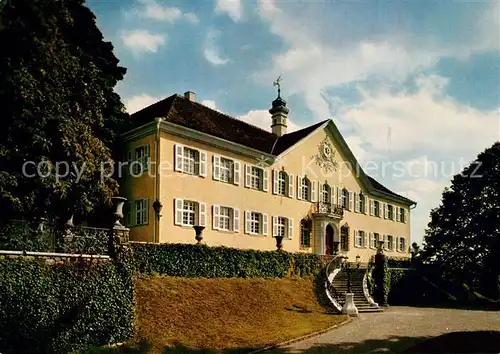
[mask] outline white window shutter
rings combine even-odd
[[[369,238],[370,248],[373,248],[377,245],[373,244],[374,234],[373,232],[369,232]]]
[[[359,236],[359,232],[358,230],[354,230],[354,243],[355,247],[359,247],[358,242]]]
[[[268,215],[266,214],[262,214],[262,234],[266,236],[268,235]]]
[[[368,214],[368,209],[369,205],[368,204],[369,200],[368,197],[365,196],[364,199],[364,211],[363,209],[364,214]]]
[[[400,207],[396,207],[395,210],[396,217],[396,221],[399,222],[400,220]]]
[[[184,146],[179,144],[175,144],[174,148],[175,158],[175,171],[183,172],[183,162]]]
[[[381,203],[379,200],[378,206],[379,210],[377,211],[379,212],[378,216],[381,218],[383,218],[385,211],[384,203]],[[381,209],[383,208],[384,210]]]
[[[298,200],[302,200],[302,177],[298,175],[297,178],[297,198]]]
[[[387,219],[387,205],[386,203],[382,203],[382,206],[383,210],[382,211],[384,220],[385,219]]]
[[[387,250],[388,249],[387,242],[387,235],[384,234],[383,237],[383,249]]]
[[[206,220],[207,216],[206,209],[206,204],[204,203],[199,202],[198,204],[199,210],[199,225],[202,226],[206,226]]]
[[[241,165],[239,161],[234,161],[233,166],[233,182],[235,185],[239,185],[240,183]]]
[[[370,209],[370,216],[373,216],[374,214],[374,201],[371,199],[369,199]]]
[[[221,159],[220,156],[214,155],[213,158],[213,179],[218,181],[219,179],[220,181],[220,163]]]
[[[292,174],[288,174],[288,196],[292,198],[293,198],[294,194],[294,175]]]
[[[214,230],[218,230],[219,228],[219,218],[220,206],[218,205],[213,205],[212,210],[212,214],[213,228]]]
[[[233,231],[237,233],[241,232],[240,231],[240,210],[238,209],[233,209]]]
[[[149,170],[150,168],[150,146],[148,143],[145,147],[145,158],[144,156],[145,162],[145,166],[143,166],[143,170]]]
[[[272,216],[272,235],[273,237],[277,236],[278,232],[278,217],[276,216]]]
[[[199,151],[199,175],[202,177],[206,177],[207,173],[207,153],[204,151]]]
[[[353,195],[353,198],[354,210],[356,213],[359,212],[359,198],[358,194],[354,192],[352,195]]]
[[[278,177],[279,171],[273,169],[272,171],[273,185],[272,194],[277,194],[278,192]]]
[[[145,198],[147,199],[144,199],[145,207],[145,215],[144,224],[148,224],[149,222],[149,210],[150,208],[149,199]]]
[[[268,190],[268,183],[269,185],[268,176],[268,170],[269,169],[265,168],[261,171],[263,171],[263,191],[267,192]]]
[[[177,198],[174,200],[175,206],[175,214],[174,219],[175,217],[174,224],[177,225],[182,225],[183,217],[183,199]]]
[[[317,181],[313,180],[312,182],[311,180],[311,202],[316,202],[317,200]]]
[[[250,187],[251,183],[251,165],[245,164],[245,187]]]
[[[369,233],[365,232],[364,233],[364,248],[369,248],[370,244]]]
[[[392,249],[395,250],[397,249],[396,241],[396,237],[393,236],[392,241]]]
[[[338,186],[337,189],[337,204],[339,205],[343,204],[341,202],[342,196],[342,192],[340,188]]]
[[[245,211],[245,222],[244,233],[249,234],[250,232],[250,224],[251,212],[249,211]]]
[[[354,199],[353,192],[351,191],[348,192],[349,200],[349,204],[348,202],[349,208],[349,210],[352,211],[354,210]]]
[[[404,223],[406,224],[408,221],[408,212],[405,208],[404,210]]]
[[[294,220],[291,218],[289,218],[288,221],[288,239],[293,239]]]

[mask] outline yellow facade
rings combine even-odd
[[[191,221],[188,215],[194,215],[194,224],[204,224],[203,242],[210,246],[224,246],[245,249],[276,250],[276,239],[272,236],[284,231],[283,250],[294,252],[331,253],[332,241],[342,242],[343,252],[352,260],[358,255],[364,263],[375,253],[375,244],[371,241],[373,233],[378,233],[388,255],[398,257],[409,256],[410,232],[410,201],[382,193],[373,193],[363,181],[363,173],[349,167],[353,162],[345,148],[332,132],[333,122],[329,121],[301,140],[276,158],[265,155],[244,147],[235,147],[233,143],[216,142],[217,138],[196,134],[188,129],[162,122],[158,129],[152,124],[138,128],[125,136],[129,162],[136,159],[136,148],[148,145],[149,170],[139,177],[124,173],[122,184],[122,193],[129,201],[127,209],[131,240],[166,243],[195,243],[195,233],[192,225],[178,225],[181,219]],[[321,214],[317,209],[322,198],[322,186],[326,182],[332,190],[325,201],[330,205],[344,203],[338,197],[338,192],[345,188],[352,201],[347,199],[343,215]],[[268,187],[258,190],[248,187],[247,165],[259,167],[268,172],[260,174],[260,183],[266,182]],[[331,154],[338,167],[335,171],[328,171],[317,163],[314,156],[321,156],[326,141],[333,150]],[[197,172],[191,174],[179,171],[180,152],[197,157]],[[278,173],[273,171],[284,171],[289,177],[285,184],[285,195],[276,194],[275,179]],[[232,160],[230,182],[220,181],[220,163],[226,159]],[[300,180],[297,176],[309,178],[309,200],[299,200],[298,193]],[[393,221],[384,216],[386,208],[384,203],[392,205],[394,215],[401,208],[406,220],[400,221],[395,215]],[[301,220],[309,216],[312,230],[301,238]],[[382,208],[379,216],[370,215],[372,200],[377,200]],[[357,210],[356,203],[361,192],[367,205],[366,212]],[[162,203],[161,217],[157,218],[152,205],[156,199]],[[139,203],[139,216],[133,204],[138,200],[144,200],[147,207],[145,213]],[[224,221],[228,223],[230,231],[219,230]],[[180,205],[188,208],[195,204],[194,210],[181,212]],[[349,235],[341,240],[341,226]],[[250,234],[250,230],[256,230],[258,225],[260,234]],[[387,235],[393,236],[394,242],[389,244]],[[222,210],[229,212],[228,217],[223,217]],[[360,238],[360,231],[364,231],[366,237]],[[218,168],[214,180],[214,165]],[[249,222],[252,217],[261,222]],[[144,225],[136,225],[139,219]],[[264,214],[267,224],[263,225]],[[281,219],[283,226],[277,226]],[[249,211],[260,213],[251,215]]]

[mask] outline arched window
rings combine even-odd
[[[340,238],[341,244],[340,246],[342,251],[349,251],[349,227],[348,225],[344,225],[341,227],[340,234]]]
[[[301,194],[302,200],[310,200],[311,187],[311,183],[310,180],[306,177],[305,176],[302,180],[302,196]]]
[[[324,203],[330,203],[331,201],[331,190],[330,186],[326,183],[322,186],[321,198],[321,202]]]
[[[341,205],[344,209],[348,209],[349,205],[349,194],[348,190],[344,188],[342,191],[341,200]]]
[[[277,194],[280,195],[285,195],[286,193],[288,177],[287,173],[284,171],[279,171],[278,175],[277,190]]]
[[[312,222],[310,219],[306,218],[301,220],[300,227],[300,247],[303,248],[307,248],[311,247],[311,238],[312,226]]]

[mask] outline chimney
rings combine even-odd
[[[184,97],[188,99],[192,102],[196,102],[196,94],[194,92],[188,91],[184,93]]]

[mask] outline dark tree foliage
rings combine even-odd
[[[444,190],[441,205],[431,211],[431,221],[428,226],[424,240],[424,247],[421,253],[422,260],[434,263],[442,272],[446,279],[461,281],[490,296],[499,298],[500,294],[500,163],[500,142],[496,142],[493,146],[478,155],[477,159],[461,172],[453,178],[451,188]]]
[[[53,217],[70,209],[78,215],[86,215],[109,201],[109,197],[115,195],[118,189],[117,180],[107,177],[101,178],[101,166],[111,166],[117,135],[127,127],[129,118],[119,97],[113,90],[118,81],[122,80],[126,70],[118,65],[118,60],[113,53],[113,44],[103,41],[103,35],[97,27],[94,14],[85,6],[83,0],[3,0],[0,5],[0,104],[2,108],[0,136],[0,208],[4,215]],[[57,180],[53,169],[59,161],[69,163],[69,175]],[[66,174],[66,167],[60,164],[60,174]],[[39,176],[35,166],[40,166],[40,170],[46,177]]]

